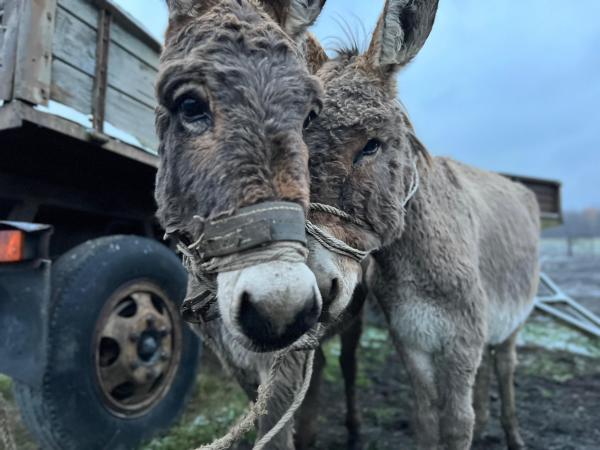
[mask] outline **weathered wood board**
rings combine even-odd
[[[154,85],[159,61],[159,44],[143,34],[140,29],[132,25],[124,15],[113,13],[110,28],[110,38],[107,67],[108,81],[105,100],[105,120],[113,126],[135,137],[144,147],[155,149],[157,145],[154,129],[154,113],[156,102],[154,94]],[[87,115],[92,115],[94,79],[96,72],[96,55],[99,18],[99,4],[115,12],[113,4],[94,3],[90,0],[57,0],[56,19],[52,49],[52,69],[50,98],[73,108]]]

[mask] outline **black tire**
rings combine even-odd
[[[176,360],[165,363],[169,368],[169,381],[152,404],[137,414],[118,414],[108,405],[101,385],[95,346],[99,337],[95,330],[108,299],[123,286],[140,279],[157,286],[174,304],[176,312],[185,294],[187,276],[178,259],[169,249],[152,240],[131,236],[112,236],[86,242],[63,255],[54,264],[52,272],[52,296],[46,366],[42,385],[33,387],[16,383],[15,395],[26,424],[39,441],[43,449],[61,450],[130,449],[168,427],[180,414],[193,387],[199,359],[200,343],[178,316],[172,319],[173,333],[178,332],[178,340],[169,341],[174,349],[177,341],[182,348]]]

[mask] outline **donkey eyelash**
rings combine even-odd
[[[169,97],[169,109],[176,111],[180,105],[185,99],[190,98],[194,98],[204,103],[209,104],[208,98],[204,90],[200,86],[187,82],[189,83],[182,83],[174,87],[170,91],[171,95]]]
[[[379,152],[383,147],[384,143],[380,140],[375,138],[369,140],[365,146],[357,153],[353,160],[353,164],[356,164],[366,157],[373,156]]]

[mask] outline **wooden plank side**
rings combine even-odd
[[[37,126],[47,128],[82,141],[93,140],[105,149],[130,159],[144,163],[153,167],[157,167],[158,163],[158,158],[154,155],[141,150],[136,147],[122,142],[116,139],[106,136],[107,142],[100,143],[96,139],[91,137],[89,131],[76,122],[54,115],[39,111],[19,101],[14,101],[0,108],[0,113],[8,108],[16,115],[19,120],[30,122]]]
[[[111,30],[111,40],[122,48],[128,51],[132,56],[141,60],[150,66],[158,69],[158,61],[160,53],[156,43],[149,37],[145,40],[138,38],[145,33],[137,27],[131,24],[125,19],[123,15],[116,15]],[[63,8],[79,18],[83,22],[94,29],[97,29],[98,19],[98,6],[91,3],[91,0],[58,0],[58,4]],[[148,45],[153,42],[155,45]]]
[[[106,96],[106,92],[108,85],[108,61],[112,15],[108,10],[104,9],[99,11],[99,23],[97,32],[96,51],[96,65],[94,77],[94,82],[92,98],[92,114],[93,128],[99,132],[103,131],[105,115]]]
[[[111,125],[137,138],[143,146],[152,149],[157,149],[157,141],[154,131],[154,110],[156,102],[154,94],[154,84],[156,76],[159,54],[135,35],[128,32],[126,20],[113,21],[111,25],[108,61],[108,85],[106,100],[105,120]],[[98,21],[99,13],[96,5],[89,0],[58,0],[57,39],[54,49],[55,59],[52,70],[53,81],[51,92],[52,99],[65,104],[85,114],[92,114],[93,88],[96,71],[96,54]]]
[[[111,42],[109,50],[108,67],[108,82],[110,86],[130,96],[149,107],[154,108],[156,104],[154,92],[154,87],[157,71],[138,59],[131,56],[129,52],[124,51],[121,47]]]
[[[46,105],[49,99],[51,78],[52,43],[55,20],[56,0],[22,0],[15,71],[14,96],[32,103]]]
[[[92,110],[92,100],[93,78],[87,74],[58,59],[54,59],[52,66],[52,76],[51,99],[71,107],[85,114],[91,114]]]
[[[162,50],[162,44],[152,36],[150,32],[134,17],[118,6],[116,0],[93,0],[97,3],[102,5],[110,11],[117,22],[122,24],[124,28],[128,30],[128,34],[135,36],[146,45],[158,53]]]
[[[98,18],[98,8],[92,4],[90,0],[57,0],[60,7],[68,11],[73,15],[74,15],[89,26],[95,29],[97,28]]]
[[[158,145],[158,141],[155,132],[154,121],[155,117],[153,109],[110,87],[107,93],[106,116],[106,121],[112,125],[130,134],[139,140],[144,147],[156,151]]]
[[[111,40],[122,48],[127,51],[133,56],[139,59],[156,70],[158,70],[160,52],[149,46],[133,35],[125,28],[121,22],[115,20],[113,23],[111,33]]]
[[[21,3],[16,1],[5,2],[3,0],[1,5],[0,36],[0,100],[11,100],[13,95],[13,88],[14,74],[16,59],[18,33],[19,29],[19,15]]]
[[[561,183],[557,181],[542,179],[505,174],[503,174],[514,181],[521,183],[534,192],[539,203],[542,221],[542,228],[547,228],[561,224],[563,220],[562,212]]]
[[[57,9],[53,48],[53,56],[76,67],[90,76],[94,76],[95,70],[96,42],[96,29],[91,27],[79,18],[71,14],[67,11],[59,7]]]

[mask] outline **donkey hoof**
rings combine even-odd
[[[347,443],[347,449],[350,450],[361,450],[363,449],[363,445],[362,440],[360,434],[356,433],[356,434],[353,433],[349,435]]]
[[[509,441],[507,446],[509,450],[527,450],[527,447],[524,442],[520,439],[519,440]]]

